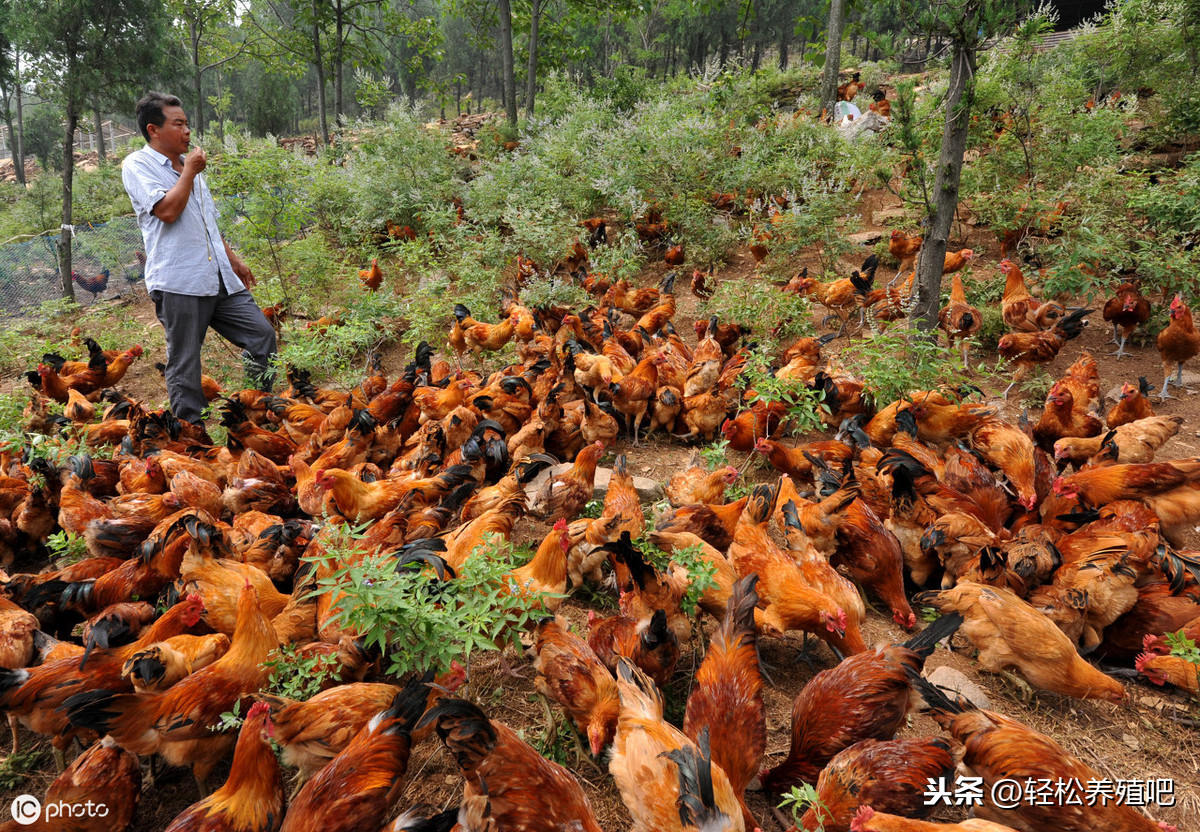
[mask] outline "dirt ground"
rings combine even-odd
[[[1105,776],[1115,780],[1170,778],[1175,784],[1175,806],[1150,808],[1150,814],[1183,830],[1200,829],[1200,708],[1181,694],[1140,680],[1127,682],[1128,698],[1124,704],[1074,700],[1041,692],[1024,704],[1010,682],[979,670],[969,642],[961,635],[953,640],[954,651],[938,650],[927,663],[927,669],[950,664],[985,691],[993,709],[1047,734]],[[528,741],[568,765],[584,785],[602,827],[613,832],[629,827],[630,819],[604,763],[578,760],[565,726],[556,741],[548,742],[544,716],[532,683],[533,672],[526,658],[513,663],[525,676],[516,680],[499,671],[491,654],[472,659],[468,692],[490,716],[522,731]],[[777,763],[788,753],[791,702],[815,672],[799,658],[803,638],[796,634],[760,642],[763,662],[770,678],[765,690],[768,732],[766,766]],[[1086,348],[1099,360],[1103,392],[1144,375],[1157,387],[1162,381],[1160,359],[1151,342],[1133,342],[1131,358],[1118,362],[1107,354],[1114,349],[1097,307],[1091,327],[1046,369],[1055,378]],[[414,751],[399,811],[423,802],[441,809],[458,804],[463,786],[451,759],[434,740]],[[166,769],[143,796],[133,828],[137,832],[158,832],[197,798],[194,783],[186,769]],[[632,473],[662,481],[686,465],[691,450],[659,435],[636,449],[621,441],[613,451],[629,455]],[[1184,430],[1164,448],[1159,458],[1173,459],[1200,455],[1200,389],[1160,405],[1154,398],[1156,413],[1184,415]],[[668,717],[680,722],[690,683],[715,622],[706,620],[700,625],[706,634],[684,647],[675,680],[666,691]],[[951,250],[969,246],[981,254],[967,279],[993,281],[1003,279],[996,269],[998,246],[993,234],[964,225]],[[160,345],[135,366],[121,387],[127,392],[152,403],[165,400],[165,390],[152,362],[163,360]],[[23,745],[46,748],[40,766],[28,778],[0,794],[0,806],[6,806],[17,793],[42,794],[54,775],[46,741],[23,731]],[[869,610],[863,631],[869,644],[907,638],[887,614]],[[682,289],[676,329],[691,340],[692,322],[701,312],[699,301]],[[764,830],[786,829],[761,793],[751,793],[748,803]],[[876,230],[870,221],[875,211],[898,206],[898,200],[885,192],[864,194],[864,230]],[[1013,422],[1025,405],[1036,413],[1041,401],[1000,400],[993,383],[984,390]],[[756,279],[751,258],[743,253],[720,273],[719,279]],[[213,336],[205,348],[209,361],[230,370],[236,364],[231,350]],[[570,597],[562,610],[580,632],[586,632],[587,604]],[[548,528],[526,518],[514,530],[515,542],[539,541]],[[744,467],[751,481],[765,481],[773,476],[756,461],[732,453],[730,463]],[[939,732],[931,718],[916,716],[900,735],[921,736]],[[158,325],[145,298],[129,303],[128,311],[150,329]],[[836,659],[827,648],[814,641],[815,671],[834,666]],[[393,375],[410,356],[393,347],[385,356],[385,367]],[[661,263],[648,267],[641,283],[650,286],[667,268]],[[838,339],[828,350],[854,350],[853,339]],[[20,389],[25,383],[19,379],[4,379],[3,389]],[[866,253],[846,257],[845,269],[856,267]],[[1199,533],[1189,545],[1200,549]],[[213,783],[223,780],[224,771],[216,772]]]

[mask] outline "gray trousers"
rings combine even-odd
[[[274,379],[269,370],[270,361],[276,349],[276,333],[248,291],[242,291],[229,295],[222,280],[219,295],[202,297],[158,291],[150,292],[158,319],[165,329],[167,345],[166,382],[172,413],[180,420],[200,423],[202,410],[208,405],[201,387],[201,348],[209,327],[243,350],[249,384],[259,389],[271,391]]]

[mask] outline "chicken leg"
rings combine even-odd
[[[14,714],[8,713],[8,722],[12,736],[12,745],[11,754],[16,754],[20,751],[19,732],[19,718]]]
[[[1110,354],[1119,360],[1119,359],[1128,355],[1124,350],[1127,339],[1125,335],[1122,334],[1117,342],[1119,345],[1118,350]]]
[[[1160,400],[1175,399],[1176,397],[1169,395],[1167,391],[1172,379],[1169,364],[1164,364],[1164,383],[1159,395]],[[1182,362],[1177,362],[1177,367],[1175,384],[1186,391],[1189,389],[1184,386],[1182,376]]]
[[[1016,674],[1006,670],[1002,670],[999,674],[1013,684],[1016,688],[1018,698],[1027,706],[1033,702],[1035,695],[1034,689],[1028,682]]]

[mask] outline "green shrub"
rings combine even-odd
[[[23,444],[24,438],[22,434],[24,426],[23,410],[29,400],[27,396],[21,396],[13,394],[0,394],[0,444],[11,447],[14,443],[18,445]]]
[[[1172,174],[1164,172],[1156,174],[1157,184],[1150,183],[1149,177],[1138,177],[1129,188],[1128,206],[1145,216],[1151,228],[1163,234],[1194,238],[1200,231],[1200,153],[1190,155],[1182,169]]]
[[[270,693],[300,701],[305,701],[320,692],[327,682],[336,678],[339,671],[339,661],[336,655],[320,654],[304,656],[295,644],[288,644],[273,651],[262,666],[270,670],[266,690]]]
[[[312,184],[312,207],[317,221],[339,246],[351,253],[355,259],[367,260],[386,239],[386,222],[410,226],[420,234],[425,232],[426,215],[430,207],[446,207],[458,190],[456,163],[446,149],[446,136],[436,131],[426,130],[416,110],[398,105],[389,109],[386,117],[378,122],[360,122],[355,125],[345,146],[336,150],[342,154],[338,165],[318,165]]]
[[[501,649],[505,633],[524,630],[543,603],[544,593],[518,594],[508,573],[516,566],[512,545],[497,535],[487,535],[483,544],[473,550],[455,578],[442,581],[429,571],[396,570],[396,559],[388,554],[369,555],[356,565],[342,567],[320,581],[316,593],[336,592],[339,596],[332,624],[361,633],[366,648],[378,647],[390,663],[386,673],[399,676],[410,671],[446,671],[454,659],[468,666],[471,654],[476,650],[491,651]],[[347,543],[344,536],[326,549],[332,558]]]
[[[782,292],[779,288],[761,280],[726,280],[719,284],[707,306],[707,313],[718,316],[720,322],[738,324],[750,328],[752,332],[751,340],[756,341],[769,352],[775,352],[774,347],[789,344],[798,338],[813,334],[809,301],[795,293]]]
[[[1170,654],[1184,659],[1190,663],[1200,665],[1200,647],[1181,631],[1169,633],[1165,636],[1166,643],[1170,650]]]
[[[750,394],[747,406],[760,402],[768,404],[781,402],[787,405],[788,411],[787,419],[793,432],[800,435],[805,435],[820,429],[823,423],[823,417],[830,413],[830,408],[824,402],[824,391],[813,389],[798,379],[783,380],[776,378],[770,367],[770,357],[765,353],[758,351],[751,353],[737,381],[738,388]]]
[[[59,568],[73,564],[88,556],[88,548],[84,538],[74,533],[60,530],[47,538],[46,545]]]
[[[686,615],[695,617],[698,611],[698,602],[705,592],[715,583],[716,567],[704,558],[701,545],[695,545],[679,548],[669,554],[657,547],[646,538],[640,538],[632,542],[645,559],[654,569],[663,574],[670,572],[673,566],[679,566],[685,571],[688,587],[680,601],[680,608]]]
[[[361,380],[365,366],[365,356],[393,338],[407,310],[402,299],[385,291],[359,293],[340,317],[341,322],[324,328],[324,332],[316,328],[311,329],[289,321],[286,325],[286,339],[274,358],[281,379],[288,366],[307,370],[316,378],[328,379],[349,389]]]
[[[892,328],[886,332],[875,334],[855,343],[855,351],[843,353],[843,360],[854,375],[864,381],[866,394],[878,409],[915,391],[958,386],[962,381],[961,361],[954,351],[939,342],[912,330]]]
[[[833,816],[829,807],[821,800],[815,787],[807,783],[798,787],[794,786],[785,794],[781,796],[779,808],[787,810],[792,814],[793,822],[798,826],[801,819],[809,809],[812,809],[817,817],[817,832],[823,832],[826,819],[832,820]]]
[[[35,774],[40,773],[46,757],[45,749],[36,747],[23,750],[7,755],[0,763],[0,787],[7,791],[14,791],[26,784]]]

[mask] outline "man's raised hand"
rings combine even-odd
[[[202,148],[198,146],[192,149],[187,155],[184,162],[184,169],[195,175],[205,170],[207,162],[206,154]]]

